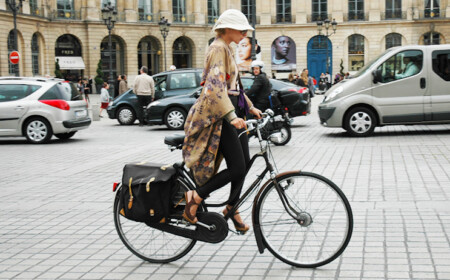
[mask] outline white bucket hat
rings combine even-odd
[[[241,11],[234,9],[228,9],[221,14],[219,18],[215,24],[213,28],[213,32],[217,29],[229,28],[232,29],[241,31],[248,30],[254,31],[253,26],[249,25],[248,21],[246,17]]]

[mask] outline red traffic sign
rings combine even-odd
[[[12,64],[18,64],[20,60],[20,55],[18,51],[12,51],[9,55],[9,59]]]

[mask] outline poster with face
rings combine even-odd
[[[280,36],[273,41],[271,49],[271,54],[272,70],[291,70],[296,69],[296,48],[295,43],[290,37],[286,36]]]
[[[251,58],[252,40],[250,37],[246,37],[240,41],[236,48],[236,56],[235,54],[236,61],[238,68],[239,71],[251,71],[251,66],[252,60]],[[256,39],[255,38],[256,47],[255,51],[256,55],[256,60],[261,60],[261,49]]]

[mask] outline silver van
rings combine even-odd
[[[321,124],[327,127],[343,127],[351,136],[367,136],[371,134],[376,126],[403,124],[427,124],[450,123],[450,44],[429,46],[417,45],[403,46],[388,49],[371,62],[364,66],[360,71],[330,88],[327,92],[323,101],[319,106],[319,115]]]

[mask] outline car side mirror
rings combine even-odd
[[[194,95],[196,99],[197,98],[200,96],[202,90],[200,89],[196,91],[195,91]]]
[[[373,83],[375,83],[375,84],[382,81],[382,77],[381,73],[382,71],[381,69],[377,69],[372,72],[373,79]]]

